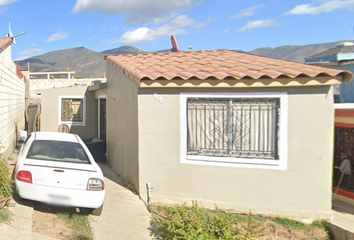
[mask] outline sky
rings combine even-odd
[[[25,34],[16,38],[16,44],[12,46],[12,58],[16,60],[23,59],[52,51],[82,46],[98,52],[123,46],[134,46],[146,51],[155,51],[171,48],[171,35],[175,36],[181,50],[189,51],[227,49],[250,51],[257,48],[266,47],[276,47],[284,45],[303,45],[353,39],[354,13],[354,0],[207,0],[53,0],[0,0],[0,37],[4,37],[8,32],[9,21],[14,35],[26,30]]]

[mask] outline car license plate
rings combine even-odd
[[[68,205],[69,199],[69,197],[68,196],[64,196],[60,195],[49,194],[49,196],[48,194],[49,200],[51,204],[60,205]]]

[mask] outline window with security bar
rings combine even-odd
[[[61,121],[70,122],[83,122],[83,99],[81,98],[62,98],[61,101]]]
[[[279,98],[188,98],[187,103],[187,155],[206,156],[244,158],[251,158],[275,160],[279,160],[278,151],[278,147],[280,100]]]

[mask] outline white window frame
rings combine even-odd
[[[58,125],[65,124],[69,125],[70,126],[86,126],[86,97],[81,95],[61,95],[60,97],[59,95],[59,99],[58,118]],[[61,119],[62,103],[62,99],[69,99],[82,99],[83,106],[83,120],[82,122],[70,121],[62,121]]]
[[[250,168],[266,169],[283,170],[287,170],[288,140],[288,96],[286,92],[270,92],[260,93],[256,92],[242,93],[194,93],[182,92],[180,95],[180,142],[181,146],[180,157],[180,162],[183,164],[190,164],[214,166]],[[278,160],[258,159],[226,157],[203,156],[187,155],[187,100],[190,98],[278,98],[280,102],[279,123],[278,146],[278,154],[279,158]]]

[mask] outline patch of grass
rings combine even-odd
[[[11,218],[10,215],[9,211],[6,209],[0,209],[0,223],[9,223]]]
[[[324,230],[328,229],[329,225],[329,223],[327,221],[323,220],[317,220],[313,222],[312,221],[311,225],[318,228],[322,229],[326,229]]]
[[[6,160],[2,152],[1,153],[2,146],[0,146],[0,201],[3,200],[4,200],[12,196],[12,185],[13,181],[11,180],[9,168],[7,167]],[[1,209],[2,205],[2,203],[0,206]]]
[[[275,218],[271,219],[276,223],[282,225],[282,226],[294,229],[306,230],[310,228],[312,226],[305,224],[305,223],[290,219],[286,218],[275,217]]]
[[[57,213],[57,216],[63,221],[64,221],[68,228],[71,229],[71,234],[65,239],[72,240],[92,240],[93,236],[89,221],[88,219],[88,215],[80,214],[61,213]]]

